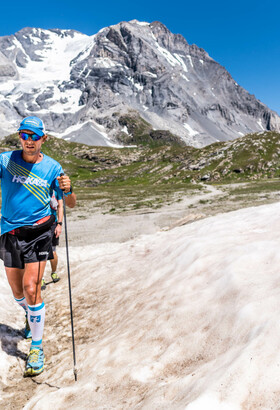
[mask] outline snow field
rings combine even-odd
[[[125,243],[112,243],[70,248],[73,300],[78,370],[78,383],[73,382],[70,323],[66,279],[46,290],[47,321],[45,335],[45,345],[47,358],[46,369],[36,380],[42,382],[24,408],[29,409],[70,408],[126,408],[207,410],[212,409],[277,409],[279,404],[280,329],[279,322],[280,301],[279,244],[280,236],[279,203],[267,206],[250,208],[209,218],[165,232],[140,237]],[[18,327],[17,309],[13,307],[8,287],[2,275],[1,282],[3,297],[0,307],[1,322]],[[16,359],[6,354],[1,347],[0,358],[4,370],[16,364]],[[63,271],[67,267],[63,264],[65,249],[58,248]],[[5,373],[1,372],[2,384],[6,384]]]

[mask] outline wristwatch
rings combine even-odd
[[[72,191],[72,186],[71,184],[69,192],[65,193],[64,191],[64,196],[68,196],[68,195],[72,194],[73,190]]]
[[[61,225],[61,227],[63,223],[61,222],[57,222],[57,225]]]

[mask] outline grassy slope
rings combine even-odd
[[[59,161],[67,174],[71,176],[75,190],[80,200],[94,200],[97,205],[107,210],[116,211],[139,208],[144,206],[154,208],[181,198],[185,195],[191,195],[209,184],[225,185],[225,197],[231,195],[235,198],[251,195],[258,195],[264,192],[278,191],[279,187],[280,143],[280,134],[272,132],[267,132],[262,134],[252,134],[231,142],[221,143],[216,143],[201,149],[196,149],[191,147],[169,146],[145,147],[117,149],[101,147],[91,147],[84,144],[70,143],[64,140],[50,137],[43,147],[43,152]],[[18,144],[18,137],[15,135],[7,137],[1,143],[0,150],[15,149]],[[243,183],[237,186],[232,183]]]

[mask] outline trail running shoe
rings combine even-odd
[[[31,347],[30,350],[27,360],[25,369],[24,373],[24,377],[30,377],[38,375],[43,372],[44,368],[45,359],[43,351],[43,348]]]
[[[44,278],[42,278],[41,283],[41,290],[45,290],[46,288],[46,284]]]
[[[25,317],[25,326],[24,333],[25,339],[29,339],[33,337],[32,336],[30,328],[27,317],[27,314]]]
[[[51,272],[51,277],[54,283],[59,281],[60,279],[60,277],[56,274],[58,273],[54,272],[52,274]]]

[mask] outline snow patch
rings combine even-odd
[[[260,118],[257,122],[257,123],[262,130],[265,131],[265,130],[262,124],[262,120]]]
[[[85,59],[89,56],[92,49],[94,45],[95,41],[95,35],[94,35],[90,37],[91,39],[91,40],[80,53],[80,55],[75,59],[75,63],[78,62],[79,62]]]
[[[136,21],[137,24],[141,26],[149,26],[150,24],[151,23],[145,22]]]
[[[191,65],[191,67],[195,67],[193,65],[193,63],[192,59],[190,55],[187,55],[187,57]]]
[[[50,108],[46,110],[41,110],[40,113],[49,112],[60,113],[69,112],[74,113],[78,111],[83,107],[79,105],[79,101],[82,94],[82,90],[76,89],[66,90],[62,92],[57,88],[55,88],[55,92],[54,95],[50,101],[51,101],[55,102],[50,106]]]
[[[187,67],[185,63],[181,57],[181,56],[176,53],[174,53],[174,55],[177,59],[183,68],[184,71],[187,72],[188,72],[188,71]]]
[[[183,125],[187,130],[188,131],[190,136],[192,137],[198,134],[198,132],[194,130],[186,123],[183,124]]]
[[[138,91],[142,91],[144,88],[144,86],[139,84],[140,83],[136,83],[134,82],[135,89],[136,87]]]
[[[128,131],[126,124],[121,130],[123,132],[127,134],[129,134]]]
[[[213,86],[210,91],[213,96],[216,97],[216,96],[213,91],[214,90]]]
[[[143,72],[143,75],[154,78],[157,78],[157,75],[153,73],[149,72],[145,71],[147,72]]]
[[[34,81],[38,81],[42,84],[50,82],[55,83],[70,80],[71,62],[80,52],[86,48],[86,46],[92,43],[92,37],[87,36],[79,33],[75,34],[75,39],[67,37],[63,38],[53,32],[48,32],[48,39],[45,41],[52,46],[50,47],[46,47],[37,53],[41,58],[42,61],[32,61],[30,60],[25,68],[18,67],[21,81],[33,79]]]
[[[155,45],[158,50],[165,58],[169,63],[169,64],[173,66],[173,67],[179,64],[181,64],[180,63],[177,58],[176,58],[167,50],[159,45],[157,41],[155,44]]]
[[[41,43],[42,43],[42,42],[41,38],[40,38],[36,36],[29,36],[30,41],[34,44],[37,45]]]
[[[188,82],[190,81],[184,74],[180,73],[180,76]]]
[[[17,103],[21,96],[25,93],[32,94],[34,102],[42,92],[52,89],[54,95],[47,101],[52,103],[51,107],[43,109],[38,108],[36,115],[40,115],[51,112],[60,114],[65,112],[70,113],[74,113],[80,110],[79,101],[82,92],[78,89],[64,90],[60,86],[64,81],[69,82],[73,62],[78,55],[77,62],[88,56],[94,43],[95,36],[89,36],[79,33],[75,33],[74,37],[60,35],[54,32],[46,30],[37,30],[33,29],[34,36],[29,36],[31,40],[35,45],[42,41],[38,36],[43,31],[46,37],[44,41],[47,45],[41,50],[35,50],[35,53],[40,57],[40,61],[33,61],[26,53],[20,42],[15,37],[13,40],[14,45],[11,47],[16,47],[23,52],[27,60],[26,67],[17,67],[19,78],[18,80],[11,80],[0,84],[0,90],[2,95],[12,104]],[[85,76],[89,75],[89,69]],[[67,33],[66,29],[62,33]],[[85,66],[84,71],[88,68]],[[110,66],[108,62],[105,63]]]
[[[66,136],[75,132],[79,132],[84,126],[89,125],[93,130],[98,132],[106,141],[108,146],[114,147],[116,148],[120,148],[124,147],[111,141],[106,132],[104,127],[93,120],[89,120],[91,121],[86,121],[82,123],[76,124],[69,127],[63,132],[61,133],[55,132],[51,132],[52,135],[58,138],[71,139],[71,137],[69,138]]]
[[[31,61],[29,56],[26,53],[22,45],[17,39],[15,36],[13,39],[13,43],[14,43],[16,48],[20,49],[25,56],[27,60],[27,61]],[[15,64],[15,59],[14,62]]]

